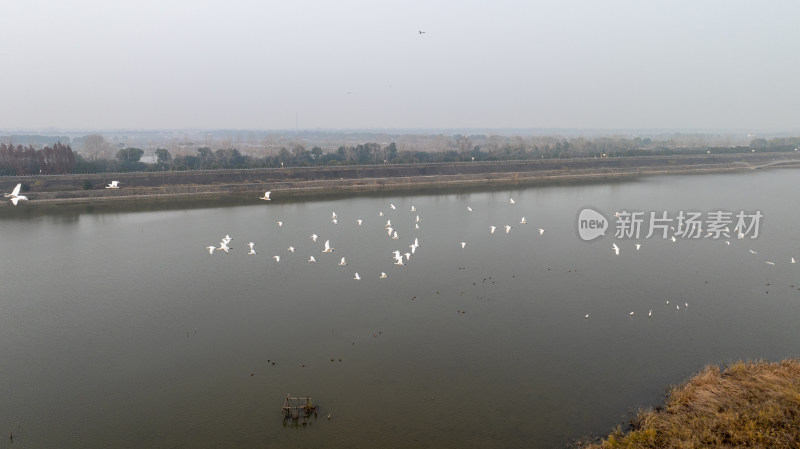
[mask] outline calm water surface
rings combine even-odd
[[[800,215],[796,195],[796,169],[721,175],[654,177],[635,182],[432,194],[369,196],[301,202],[257,201],[247,205],[144,211],[135,204],[119,210],[35,206],[0,209],[0,280],[0,447],[325,447],[560,448],[574,438],[606,432],[641,407],[661,403],[666,385],[680,382],[705,365],[743,359],[796,357],[800,351],[800,265],[789,264],[790,257],[800,258]],[[761,211],[760,236],[754,240],[639,240],[643,249],[635,252],[633,240],[607,236],[588,243],[577,238],[576,215],[586,205],[612,216],[615,211]],[[311,396],[321,408],[321,417],[306,427],[283,426],[279,409],[286,394]],[[405,266],[393,266],[392,251],[406,252],[416,236],[421,245]],[[226,233],[233,237],[231,254],[209,254],[203,247],[217,244]],[[392,241],[383,227],[389,218],[401,237]],[[247,255],[247,241],[256,242],[257,256]],[[331,240],[332,254],[320,253],[325,239]],[[610,248],[614,241],[623,249],[617,257]],[[329,222],[335,210],[340,224]]]

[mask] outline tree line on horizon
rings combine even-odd
[[[25,147],[21,145],[0,144],[0,175],[23,175],[72,173],[76,166],[76,157],[70,146],[58,142],[51,147],[45,146],[37,151],[32,145]]]
[[[470,136],[454,135],[447,147],[434,150],[399,150],[395,141],[385,145],[375,143],[341,146],[334,151],[326,152],[317,146],[307,149],[301,144],[290,149],[283,147],[276,154],[258,157],[243,154],[236,148],[213,149],[204,146],[196,149],[194,154],[173,155],[166,149],[160,148],[155,151],[156,162],[151,164],[141,162],[144,151],[137,148],[118,149],[115,159],[97,158],[87,159],[59,142],[52,147],[46,146],[39,150],[29,147],[0,144],[0,175],[17,175],[153,171],[298,167],[361,164],[391,164],[552,159],[661,155],[700,154],[711,152],[716,154],[761,151],[794,151],[800,144],[800,138],[753,139],[749,145],[728,147],[677,147],[662,141],[654,141],[648,138],[625,138],[621,137],[575,138],[550,137],[486,139],[478,139],[482,144],[474,144]]]

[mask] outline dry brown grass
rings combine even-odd
[[[593,449],[642,448],[677,449],[702,448],[800,448],[800,360],[786,360],[776,363],[760,362],[738,362],[721,371],[718,366],[709,366],[685,383],[672,388],[663,409],[641,411],[633,421],[631,430],[625,433],[619,427],[600,443],[587,445]]]

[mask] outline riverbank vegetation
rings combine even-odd
[[[0,144],[0,175],[71,174],[178,171],[218,169],[237,169],[283,167],[312,167],[317,166],[401,164],[445,162],[551,160],[556,159],[709,154],[727,154],[759,152],[795,152],[800,145],[800,138],[753,139],[748,145],[727,146],[681,145],[672,140],[662,141],[645,138],[604,137],[590,138],[581,137],[571,138],[539,136],[515,137],[454,135],[443,147],[424,150],[401,149],[395,141],[384,145],[372,142],[353,145],[342,145],[332,151],[325,151],[318,146],[307,148],[299,143],[290,149],[285,147],[261,156],[246,154],[232,146],[214,149],[207,146],[169,151],[166,147],[153,150],[151,163],[142,162],[144,150],[132,147],[118,149],[114,153],[100,135],[85,141],[81,152],[73,151],[71,147],[60,142],[37,150],[31,145]]]
[[[665,406],[639,412],[626,433],[620,426],[601,442],[587,445],[590,449],[675,448],[800,448],[800,360],[785,360],[777,363],[759,362],[737,362],[723,370],[716,366],[708,366],[684,384],[671,388]]]

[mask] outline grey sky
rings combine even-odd
[[[0,128],[203,128],[274,129],[303,128],[653,128],[799,129],[800,123],[800,1],[755,1],[389,1],[345,0],[329,1],[11,0],[4,3],[0,17],[0,58],[2,62]]]

